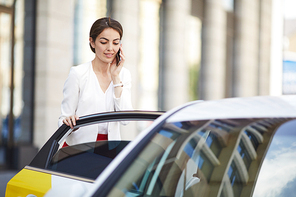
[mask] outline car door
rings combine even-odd
[[[66,125],[62,125],[45,144],[40,150],[30,164],[20,171],[16,176],[11,179],[7,185],[6,196],[43,196],[49,191],[53,194],[72,196],[79,196],[79,194],[84,192],[90,187],[94,181],[109,164],[129,143],[129,141],[93,141],[61,148],[66,138],[73,130]],[[84,127],[88,127],[108,122],[123,121],[138,125],[138,133],[144,128],[143,125],[148,125],[162,114],[162,112],[130,111],[124,112],[112,112],[96,114],[83,117],[78,120],[74,130]]]

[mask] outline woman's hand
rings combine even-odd
[[[71,129],[75,128],[73,127],[76,126],[76,121],[80,119],[79,118],[77,115],[73,115],[73,116],[66,117],[63,121],[63,123],[67,125],[68,127],[69,125]]]
[[[115,80],[117,79],[122,68],[125,61],[125,56],[123,52],[122,45],[122,43],[119,48],[120,52],[120,55],[121,59],[117,65],[116,58],[112,59],[114,60],[112,61],[110,66],[110,70],[109,70],[114,84],[116,84],[120,82],[120,78],[118,82]]]

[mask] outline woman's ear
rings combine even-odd
[[[89,41],[91,46],[94,48],[95,48],[93,38],[91,37],[89,37]]]

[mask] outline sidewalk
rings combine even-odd
[[[19,172],[17,171],[0,171],[0,197],[4,197],[5,195],[6,185],[11,178],[17,173]]]

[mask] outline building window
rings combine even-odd
[[[243,188],[243,183],[242,185],[241,179],[239,175],[239,173],[235,163],[233,162],[232,161],[230,168],[229,166],[228,175],[230,180],[231,186],[232,184],[233,193],[234,195],[232,196],[240,196],[241,192]]]
[[[212,132],[210,132],[210,133],[206,140],[206,143],[211,150],[217,158],[218,158],[222,149],[221,145],[218,139],[217,140],[217,136]],[[206,131],[207,130],[203,130],[199,132],[199,135],[203,136]]]
[[[253,133],[247,130],[244,131],[246,135],[247,135],[251,142],[255,150],[257,150],[257,149],[259,145],[259,143],[257,139]]]
[[[206,156],[203,152],[201,152],[199,157],[197,158],[200,158],[196,161],[199,163],[197,163],[199,168],[203,174],[207,179],[209,182],[211,177],[211,176],[214,169],[214,165],[211,162]]]
[[[243,160],[246,167],[246,169],[248,169],[252,161],[252,160],[243,142],[241,140],[237,148],[237,150],[241,156],[241,157]]]
[[[17,151],[10,152],[11,147],[17,148],[23,145],[27,146],[32,144],[33,123],[33,113],[34,93],[32,92],[34,89],[34,63],[35,59],[34,55],[35,41],[31,42],[31,38],[35,39],[35,1],[31,1],[19,0],[15,1],[11,0],[0,0],[0,168],[15,168],[21,161],[14,159],[19,157]]]

